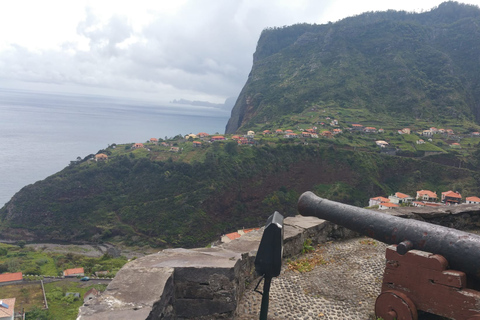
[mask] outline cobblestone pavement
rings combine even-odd
[[[289,270],[288,263],[284,262],[283,269],[279,277],[273,278],[270,293],[268,319],[305,319],[343,320],[347,319],[360,320],[374,319],[374,302],[380,292],[383,273],[385,266],[385,254],[386,244],[366,238],[356,238],[348,240],[331,242],[319,246],[315,252],[296,258],[299,259],[321,257],[327,263],[318,265],[311,271],[302,273]],[[262,295],[253,291],[256,283],[252,283],[246,290],[238,309],[237,319],[243,320],[259,318]],[[263,291],[263,281],[259,286],[258,291]]]

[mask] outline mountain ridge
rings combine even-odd
[[[456,2],[447,2],[430,11],[422,13],[411,13],[392,11],[364,14],[327,25],[313,25],[301,24],[282,28],[266,29],[261,34],[254,57],[254,63],[248,79],[237,100],[226,127],[226,134],[247,130],[257,124],[277,121],[280,116],[300,112],[313,105],[335,104],[339,107],[359,107],[386,114],[393,112],[399,113],[412,119],[425,118],[425,110],[434,115],[433,122],[452,115],[461,118],[475,118],[478,124],[480,94],[479,77],[480,64],[474,55],[480,48],[480,9],[475,6],[460,4]]]

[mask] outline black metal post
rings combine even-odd
[[[264,285],[263,290],[261,307],[260,316],[259,320],[267,320],[268,313],[269,299],[269,294],[271,283],[272,277],[265,277],[264,280]]]

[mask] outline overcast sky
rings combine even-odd
[[[369,11],[381,11],[390,9],[421,12],[429,10],[443,2],[439,0],[405,0],[401,1],[377,0],[352,1],[340,0],[294,0],[137,0],[133,1],[85,0],[17,0],[0,2],[0,87],[48,91],[121,96],[169,101],[175,99],[203,100],[221,103],[228,97],[237,97],[245,82],[252,65],[252,57],[261,31],[268,27],[291,25],[297,23],[314,23],[321,24]],[[470,0],[463,3],[480,5],[480,0]]]

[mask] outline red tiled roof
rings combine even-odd
[[[0,318],[9,318],[13,316],[16,298],[9,298],[7,299],[0,299],[1,302],[7,305],[8,305],[8,309],[4,308],[5,307],[0,307]]]
[[[437,198],[437,194],[429,190],[419,190],[421,191],[417,191],[418,196],[419,195],[423,195],[425,194],[430,198]]]
[[[401,198],[408,198],[411,196],[402,193],[400,192],[396,192],[395,195],[396,197]]]
[[[231,233],[225,235],[231,240],[233,240],[241,237],[241,236],[238,232],[235,232]]]
[[[72,275],[77,274],[82,274],[84,273],[84,269],[83,267],[81,268],[76,268],[68,269],[64,270],[64,276]]]
[[[471,196],[473,197],[467,197],[466,200],[467,201],[480,202],[480,198],[475,196]]]
[[[158,139],[156,138],[150,138],[150,141],[155,142],[153,141],[158,141]]]
[[[209,134],[204,132],[201,132],[196,135],[202,137],[209,136]]]
[[[243,229],[243,232],[246,233],[257,230],[259,230],[259,228],[251,228],[249,229]]]
[[[289,130],[285,130],[284,132],[289,133],[293,133],[293,130],[287,129]]]
[[[373,200],[377,200],[381,202],[390,202],[390,199],[384,197],[378,196],[380,197],[370,198]]]
[[[352,124],[353,127],[363,127],[363,125],[359,124]]]
[[[14,281],[18,281],[23,279],[22,272],[17,272],[15,273],[6,273],[0,274],[0,282],[7,282]]]
[[[452,191],[448,191],[446,192],[442,192],[442,194],[444,197],[461,198],[461,195],[458,193]]]
[[[380,205],[387,207],[399,207],[399,205],[387,202],[388,203],[381,203]]]

